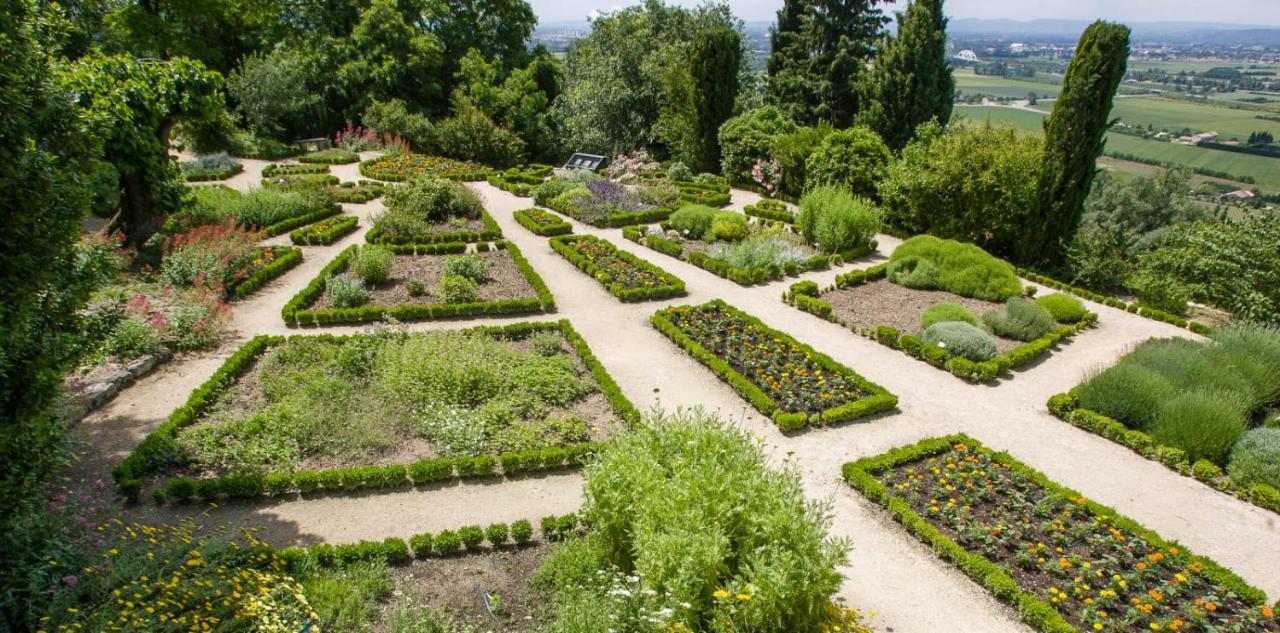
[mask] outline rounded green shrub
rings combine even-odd
[[[1246,409],[1247,405],[1238,394],[1232,392],[1198,390],[1176,394],[1164,403],[1151,426],[1151,435],[1160,443],[1183,450],[1191,461],[1202,459],[1221,465],[1225,463],[1229,452],[1245,430]]]
[[[467,278],[460,275],[443,275],[438,282],[438,291],[439,295],[445,303],[452,304],[471,303],[477,301],[478,287],[474,282]]]
[[[796,225],[807,242],[816,246],[825,252],[832,253],[868,247],[881,226],[881,217],[878,209],[867,199],[853,196],[844,188],[837,186],[821,186],[815,188],[800,199]]]
[[[937,289],[941,287],[941,273],[935,264],[930,260],[914,257],[907,257],[890,261],[887,271],[887,276],[889,280],[905,287],[916,289]]]
[[[1260,428],[1250,430],[1242,435],[1231,450],[1227,468],[1228,474],[1240,484],[1249,485],[1261,483],[1280,489],[1280,428]]]
[[[577,186],[561,193],[549,200],[546,206],[558,210],[571,210],[576,209],[587,202],[593,199],[592,193],[584,187]]]
[[[672,213],[668,221],[671,228],[685,235],[699,240],[710,233],[714,219],[720,210],[707,206],[694,204],[684,206]]]
[[[1079,388],[1080,407],[1115,419],[1131,428],[1142,430],[1149,429],[1162,403],[1173,395],[1174,389],[1165,376],[1153,369],[1131,362],[1123,361],[1115,366],[1100,372],[1087,379]]]
[[[452,217],[479,218],[483,209],[483,204],[477,195],[460,183],[448,179],[431,176],[420,176],[404,184],[389,189],[384,198],[387,215],[393,216],[402,215],[431,222],[440,222]]]
[[[922,337],[927,345],[946,350],[949,354],[954,354],[975,362],[981,362],[993,358],[997,353],[997,343],[991,335],[969,323],[954,321],[934,323],[923,332]]]
[[[471,254],[459,256],[451,256],[446,258],[442,271],[442,275],[455,275],[464,277],[478,284],[488,280],[490,268],[489,261],[480,255]]]
[[[982,318],[984,324],[995,334],[1006,338],[1023,341],[1032,341],[1046,335],[1057,326],[1057,322],[1048,310],[1035,303],[1019,297],[1015,297],[1008,300],[1003,311],[990,311],[984,314]]]
[[[383,247],[368,245],[358,248],[351,256],[347,269],[367,284],[376,285],[386,281],[389,277],[394,257],[393,252]]]
[[[1058,323],[1077,323],[1085,317],[1086,309],[1082,301],[1071,295],[1064,293],[1056,293],[1037,298],[1035,303],[1048,311]]]
[[[745,215],[731,211],[718,211],[713,218],[711,226],[711,235],[713,239],[721,241],[736,242],[746,238],[749,232],[749,226]]]
[[[676,161],[668,168],[667,175],[669,180],[680,182],[691,181],[694,177],[693,171],[684,163],[680,161]]]
[[[414,278],[406,281],[406,290],[411,297],[420,297],[425,296],[428,292],[428,287],[427,282],[421,279]]]
[[[581,188],[581,183],[572,180],[556,177],[546,181],[533,190],[533,196],[535,203],[540,206],[548,206],[551,201],[560,195],[571,190]]]
[[[855,195],[875,196],[877,183],[885,177],[892,157],[890,150],[877,133],[864,125],[834,132],[826,136],[805,162],[805,185],[834,185]]]
[[[944,322],[963,322],[974,326],[978,326],[978,319],[972,312],[962,305],[950,302],[940,302],[932,305],[924,311],[921,317],[921,329],[927,329],[934,324]]]
[[[358,278],[350,274],[342,274],[328,277],[325,283],[325,293],[330,303],[336,308],[348,308],[361,306],[368,302],[370,294],[364,283]]]
[[[928,261],[938,269],[938,288],[960,295],[991,301],[1002,301],[1022,295],[1022,285],[1010,265],[994,257],[975,245],[942,239],[929,235],[919,235],[904,242],[896,248],[891,256],[889,270],[891,282],[899,283],[894,274],[903,264],[898,263],[914,259]]]

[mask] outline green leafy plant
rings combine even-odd
[[[746,215],[731,211],[720,211],[715,214],[712,221],[710,232],[711,237],[716,240],[731,242],[740,241],[748,236],[749,228]]]
[[[932,305],[923,312],[921,318],[921,329],[927,329],[934,324],[944,322],[963,322],[974,326],[978,326],[978,318],[967,308],[959,304],[948,302],[940,302]]]
[[[807,241],[830,253],[835,253],[868,247],[881,226],[880,213],[873,204],[864,198],[853,197],[844,187],[825,185],[813,189],[801,198],[795,225]]]
[[[1264,484],[1280,490],[1280,428],[1256,428],[1248,431],[1242,435],[1232,448],[1227,465],[1227,472],[1234,479],[1244,485]]]
[[[1248,404],[1242,401],[1237,393],[1217,391],[1192,391],[1175,395],[1162,405],[1159,416],[1151,424],[1151,435],[1163,444],[1184,450],[1192,461],[1205,459],[1216,464],[1224,464],[1232,447],[1245,429],[1244,417],[1248,412]]]
[[[362,280],[352,274],[343,274],[330,276],[325,281],[325,293],[330,303],[336,307],[341,308],[357,307],[366,304],[370,297],[370,293]]]
[[[470,254],[461,256],[454,256],[446,258],[443,268],[442,274],[460,276],[478,284],[488,280],[490,267],[488,260],[479,255]]]
[[[1087,311],[1082,301],[1071,295],[1064,293],[1054,293],[1036,299],[1035,303],[1049,311],[1056,321],[1060,323],[1076,323],[1085,317]]]
[[[922,337],[926,344],[943,349],[947,352],[975,362],[981,362],[993,358],[997,352],[996,341],[991,335],[969,323],[961,321],[945,321],[932,324],[924,330]]]
[[[1003,311],[989,311],[983,314],[983,323],[999,336],[1022,341],[1030,341],[1040,338],[1055,328],[1057,323],[1052,313],[1038,304],[1019,297],[1013,297],[1008,300]]]
[[[478,286],[468,278],[460,275],[443,275],[438,281],[438,293],[444,302],[450,304],[460,304],[476,302],[478,294]]]
[[[937,238],[930,235],[919,235],[904,242],[896,248],[891,256],[888,269],[888,278],[893,282],[917,288],[938,288],[958,295],[993,301],[1002,301],[1022,295],[1022,285],[1010,265],[997,259],[975,245]],[[936,279],[931,272],[936,269]]]
[[[368,285],[378,285],[388,280],[394,259],[394,253],[384,247],[370,245],[360,247],[353,253],[348,261],[348,270]]]
[[[428,295],[428,285],[426,281],[418,278],[408,279],[405,283],[406,289],[410,297],[422,297]]]
[[[699,239],[710,234],[713,221],[719,211],[715,208],[704,205],[693,204],[681,207],[671,214],[668,222],[671,227],[683,235],[695,239]]]

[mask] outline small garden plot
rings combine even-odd
[[[467,245],[460,243],[382,246],[352,246],[342,253],[284,307],[282,314],[289,325],[300,325],[371,322],[390,317],[403,321],[471,316],[521,314],[554,310],[554,303],[550,292],[513,243],[479,244],[477,252],[466,255]]]
[[[389,186],[373,181],[361,180],[357,182],[344,182],[324,188],[337,202],[344,203],[362,204],[370,201],[385,194]]]
[[[366,177],[378,180],[398,182],[410,180],[422,176],[431,176],[460,181],[474,181],[483,180],[494,170],[483,165],[473,162],[427,155],[402,152],[383,155],[360,163],[360,173]]]
[[[330,245],[356,230],[358,226],[358,219],[354,216],[343,215],[326,219],[290,233],[290,241],[296,245]]]
[[[342,148],[336,147],[300,155],[297,159],[299,162],[306,163],[333,165],[354,163],[359,161],[359,156],[356,152]]]
[[[779,331],[769,328],[753,317],[718,300],[703,305],[672,307],[658,312],[651,318],[653,325],[727,382],[756,408],[784,430],[796,430],[806,426],[844,422],[896,408],[897,397],[846,367]]]
[[[237,159],[224,152],[202,155],[192,160],[180,162],[180,167],[185,180],[189,182],[223,180],[235,175],[243,171],[243,164]]]
[[[1232,325],[1214,331],[1205,343],[1178,338],[1152,340],[1137,347],[1114,366],[1095,373],[1069,393],[1051,397],[1048,408],[1062,419],[1125,445],[1176,470],[1273,511],[1280,512],[1280,330],[1259,325]]]
[[[543,183],[551,174],[553,169],[550,165],[532,164],[525,166],[513,168],[488,176],[487,182],[491,185],[520,197],[529,197],[533,195],[533,190]]]
[[[1052,482],[1004,453],[990,451],[964,435],[929,440],[845,465],[844,477],[865,496],[889,509],[890,514],[924,542],[989,590],[1018,609],[1024,621],[1040,631],[1280,631],[1280,625],[1262,592],[1212,561],[1195,555],[1110,510]]]
[[[299,491],[399,487],[464,476],[493,476],[500,464],[504,474],[574,465],[637,414],[567,321],[411,334],[389,329],[348,337],[256,337],[236,354],[116,470],[117,482],[135,495],[144,477],[159,475],[170,477],[161,488],[170,499],[261,496]]]
[[[625,185],[590,174],[572,174],[565,177],[553,178],[540,186],[534,193],[535,202],[590,225],[600,227],[617,227],[659,221],[667,218],[680,199],[679,189],[668,183]]]
[[[1021,284],[1009,266],[975,247],[925,236],[911,239],[897,249],[888,263],[838,276],[833,287],[822,291],[814,281],[794,284],[783,299],[796,307],[844,326],[972,382],[987,382],[1010,369],[1023,366],[1096,321],[1097,316],[1071,295],[1055,294],[1034,300],[1021,297]],[[916,255],[923,240],[928,246],[959,251],[959,255],[923,260]]]
[[[301,262],[302,254],[299,248],[282,246],[262,247],[256,245],[261,235],[231,226],[221,225],[206,225],[184,233],[168,236],[162,244],[162,260],[159,272],[160,279],[174,288],[203,288],[227,298],[236,298],[248,295]]]
[[[794,223],[796,218],[795,214],[789,206],[785,203],[780,201],[768,199],[763,199],[757,203],[744,206],[744,213],[748,216],[767,220],[783,222],[789,224]]]
[[[256,189],[243,193],[222,185],[192,187],[190,203],[166,219],[164,228],[166,233],[174,234],[186,232],[201,226],[231,224],[248,229],[259,230],[267,237],[275,236],[340,213],[342,208],[327,193],[312,190],[288,191],[266,188]]]
[[[483,200],[461,183],[439,177],[423,176],[389,190],[384,201],[386,211],[373,218],[373,227],[366,236],[367,242],[391,244],[426,244],[440,242],[472,242],[493,240],[502,237],[500,228],[484,208]]]
[[[528,208],[513,212],[513,216],[517,222],[535,234],[542,236],[554,236],[572,233],[572,226],[560,217],[554,214],[539,208]]]
[[[553,249],[606,286],[613,295],[625,302],[645,301],[686,295],[683,281],[652,264],[626,252],[620,251],[608,241],[592,236],[555,237],[550,242]]]

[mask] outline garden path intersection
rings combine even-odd
[[[872,626],[901,632],[968,631],[987,633],[1030,630],[1010,609],[929,550],[841,479],[841,464],[927,438],[962,432],[1040,471],[1050,478],[1229,568],[1274,600],[1280,593],[1280,517],[1172,471],[1113,442],[1052,417],[1045,400],[1076,385],[1090,370],[1110,365],[1138,343],[1151,337],[1192,336],[1184,330],[1091,302],[1087,307],[1099,315],[1098,323],[1047,356],[998,383],[972,385],[899,352],[784,304],[780,295],[796,278],[745,287],[622,238],[621,229],[597,229],[569,219],[575,234],[594,235],[665,269],[686,282],[688,297],[626,305],[514,220],[512,213],[533,203],[481,182],[467,184],[480,195],[508,241],[515,243],[555,295],[557,312],[531,316],[405,323],[410,332],[568,318],[630,400],[640,409],[702,406],[732,419],[769,449],[775,462],[795,464],[811,499],[828,502],[834,516],[833,535],[850,537],[854,545],[840,595],[853,607],[877,613]],[[785,435],[712,373],[649,325],[649,316],[664,306],[703,303],[719,298],[828,355],[900,397],[898,411],[847,424]],[[231,502],[209,510],[208,523],[261,527],[259,535],[272,544],[344,543],[487,523],[571,512],[581,503],[581,477],[573,472],[505,481],[467,482],[426,489],[255,503]],[[289,329],[279,309],[346,247],[363,242],[371,217],[383,208],[380,199],[366,204],[344,204],[345,211],[360,218],[361,229],[330,246],[304,247],[304,262],[244,300],[232,303],[234,338],[213,352],[181,357],[137,383],[76,427],[85,445],[79,476],[109,480],[109,470],[248,339],[259,334],[355,333],[361,326]],[[878,253],[834,269],[800,275],[826,286],[837,274],[883,261],[899,240],[881,235]],[[169,520],[204,509],[141,503],[132,514]],[[245,161],[245,172],[225,182],[243,190],[259,182],[264,161]],[[344,180],[360,180],[356,164],[334,166],[330,172]],[[733,209],[758,200],[755,194],[733,190]],[[265,243],[287,244],[287,235]]]

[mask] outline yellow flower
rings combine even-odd
[[[713,596],[718,599],[725,599],[729,597],[730,593],[723,589],[719,589],[713,593]]]
[[[736,598],[741,601],[749,601],[751,598],[750,594],[740,593],[736,595]]]

